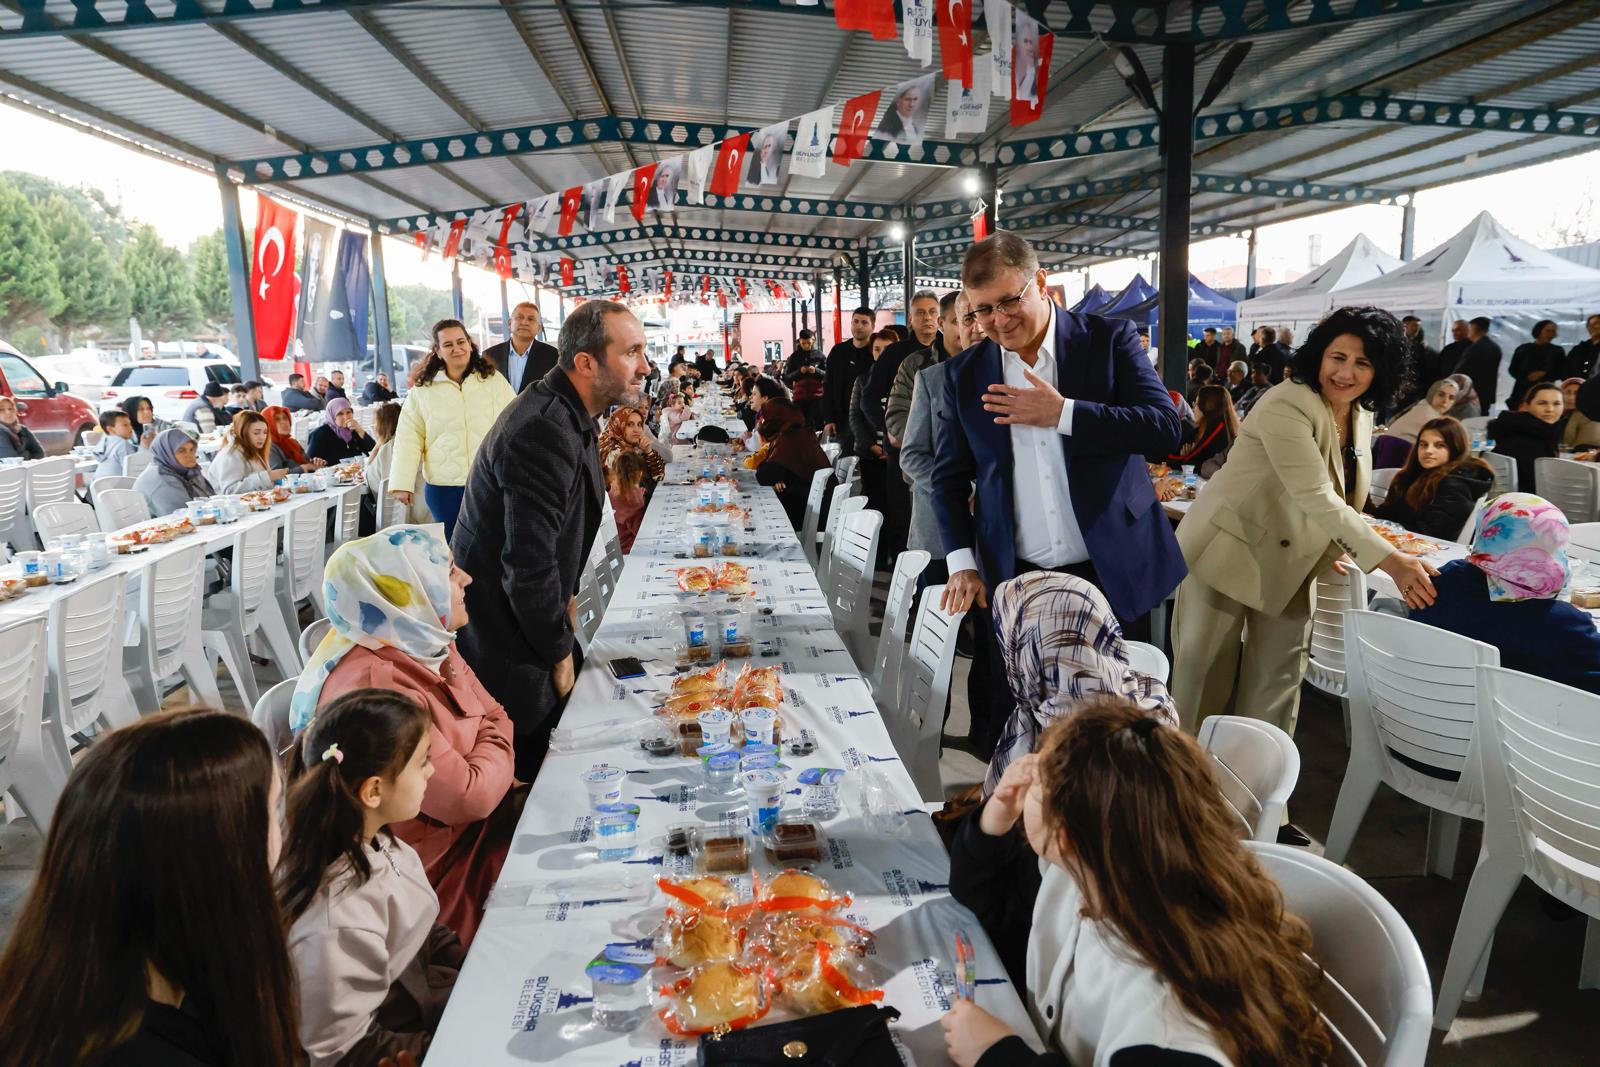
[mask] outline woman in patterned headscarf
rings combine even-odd
[[[651,445],[642,412],[637,408],[624,406],[616,409],[609,418],[597,441],[602,469],[609,469],[614,454],[624,451],[638,452],[643,456],[646,467],[646,477],[643,483],[648,495],[665,476],[665,465],[661,456]]]
[[[1594,614],[1561,598],[1573,571],[1566,550],[1571,535],[1567,518],[1553,503],[1532,494],[1509,493],[1493,499],[1480,517],[1468,558],[1444,564],[1434,582],[1438,599],[1429,607],[1408,612],[1411,619],[1497,646],[1502,666],[1600,694],[1600,635]],[[1573,583],[1582,590],[1600,584],[1600,572]]]
[[[434,768],[417,818],[391,828],[419,853],[440,901],[440,920],[468,944],[482,916],[482,908],[508,850],[525,792],[514,787],[512,729],[503,707],[490,696],[455,648],[455,631],[467,623],[463,592],[472,579],[453,565],[440,526],[397,526],[341,546],[328,560],[324,589],[330,629],[310,657],[291,701],[291,725],[297,734],[314,718],[316,710],[347,691],[372,687],[406,693],[429,711],[433,722],[430,755]]]
[[[1079,704],[1094,697],[1116,696],[1128,699],[1146,711],[1157,712],[1175,726],[1179,723],[1176,709],[1163,683],[1131,669],[1121,631],[1106,600],[1095,586],[1072,575],[1043,571],[1028,573],[999,584],[994,597],[994,618],[1015,708],[1003,728],[983,785],[986,798],[995,788],[1009,763],[1033,751],[1046,726],[1057,719],[1070,715]]]

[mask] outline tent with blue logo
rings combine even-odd
[[[1069,309],[1073,312],[1084,313],[1095,313],[1096,309],[1110,302],[1112,298],[1099,284],[1094,284],[1084,295],[1080,300]]]
[[[1405,265],[1403,261],[1385,252],[1363,234],[1359,234],[1334,256],[1302,277],[1238,304],[1238,333],[1246,337],[1261,325],[1292,328],[1296,337],[1304,338],[1313,326],[1323,318],[1331,307],[1343,302],[1341,290],[1387,275]]]
[[[1207,286],[1191,274],[1188,278],[1188,332],[1197,339],[1206,327],[1233,326],[1236,320],[1236,303]],[[1156,292],[1146,300],[1120,311],[1103,313],[1111,317],[1127,319],[1143,325],[1153,325],[1158,321],[1159,297]]]
[[[1337,305],[1374,305],[1399,316],[1414,315],[1421,320],[1426,341],[1437,349],[1446,339],[1450,322],[1482,316],[1492,319],[1491,336],[1503,350],[1500,397],[1510,393],[1509,356],[1517,346],[1531,339],[1532,325],[1543,318],[1557,323],[1557,343],[1566,347],[1585,336],[1584,317],[1600,309],[1600,272],[1546,252],[1511,234],[1487,212],[1482,212],[1453,237],[1386,275],[1337,291]]]

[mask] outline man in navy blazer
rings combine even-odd
[[[986,339],[955,358],[946,377],[944,415],[936,426],[933,501],[950,575],[942,601],[948,611],[985,606],[997,583],[1039,568],[1069,572],[1095,583],[1127,630],[1167,597],[1187,573],[1168,519],[1154,494],[1143,456],[1175,451],[1180,439],[1180,418],[1130,323],[1062,310],[1050,301],[1036,255],[1025,240],[1002,231],[971,247],[963,262],[963,288]],[[974,481],[977,501],[968,511]]]

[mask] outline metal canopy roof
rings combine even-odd
[[[581,184],[922,74],[900,44],[837,29],[829,8],[784,0],[0,0],[0,89],[13,99],[251,186],[397,231]],[[1131,45],[1159,88],[1162,39],[1178,32],[1197,40],[1197,85],[1203,86],[1233,40],[1251,38],[1254,50],[1215,104],[1196,121],[1193,233],[1200,238],[1364,202],[1389,202],[1420,189],[1600,147],[1600,0],[1210,0],[1178,5],[1055,0],[1043,12],[1057,36],[1043,119],[1011,129],[1003,100],[993,99],[988,133],[910,148],[871,140],[866,159],[766,189],[648,214],[642,226],[620,211],[616,227],[533,242],[532,249],[692,266],[725,258],[804,277],[860,243],[883,249],[891,221],[907,218],[917,227],[919,270],[954,265],[976,203],[966,181],[979,160],[998,163],[1001,226],[1023,230],[1058,267],[1155,252],[1159,173],[1158,127],[1113,70],[1109,45]],[[929,124],[942,134],[942,91]]]

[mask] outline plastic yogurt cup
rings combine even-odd
[[[740,775],[747,799],[749,825],[752,832],[761,835],[768,833],[777,822],[781,811],[783,792],[786,781],[785,774],[775,769],[769,768],[747,771]]]
[[[697,720],[701,728],[703,741],[707,744],[731,742],[734,714],[724,710],[715,709],[699,713]]]
[[[594,765],[582,774],[581,778],[588,794],[592,811],[598,812],[603,805],[618,803],[621,798],[621,785],[626,772],[621,768],[602,763]]]

